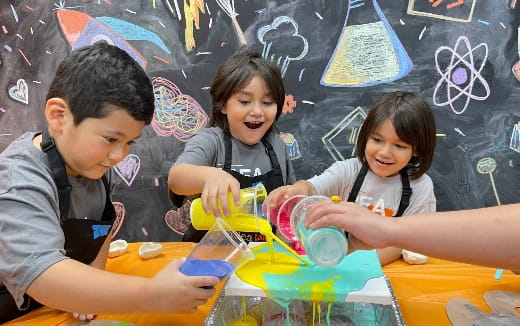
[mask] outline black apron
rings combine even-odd
[[[66,256],[86,264],[90,264],[95,259],[107,237],[110,233],[111,228],[116,216],[115,210],[112,204],[109,194],[109,186],[105,174],[102,179],[106,192],[106,201],[101,220],[81,219],[70,219],[67,217],[69,209],[71,187],[69,183],[63,160],[55,145],[53,138],[44,131],[41,145],[42,151],[46,153],[53,176],[55,182],[58,189],[60,216],[60,221],[65,237],[65,244]],[[12,297],[3,285],[0,289],[0,323],[11,320],[42,306],[42,305],[27,295],[24,295],[24,301],[21,310],[18,309]]]
[[[401,169],[400,172],[402,184],[402,194],[399,207],[397,213],[392,217],[401,217],[404,212],[409,205],[409,202],[412,194],[412,190],[410,185],[407,166],[406,168]],[[368,167],[365,165],[363,165],[357,176],[352,189],[347,200],[349,202],[355,202],[366,175],[368,171]],[[348,232],[345,231],[345,234],[348,238]]]
[[[271,144],[267,140],[265,135],[261,140],[269,157],[271,163],[272,169],[265,174],[252,177],[245,176],[231,169],[232,159],[232,144],[231,137],[228,133],[224,132],[225,152],[225,161],[223,169],[239,181],[241,189],[253,186],[258,183],[263,183],[268,193],[277,188],[284,185],[283,176],[277,156]],[[190,224],[183,237],[183,241],[192,242],[199,242],[207,231],[205,230],[197,230]],[[255,232],[238,232],[246,242],[257,242],[266,241],[265,237],[263,234]]]

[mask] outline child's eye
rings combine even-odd
[[[113,143],[117,142],[117,139],[112,137],[104,137],[109,143]]]
[[[239,100],[240,103],[244,105],[247,105],[248,104],[252,102],[248,100]]]
[[[133,139],[132,141],[130,141],[126,144],[130,145],[134,145],[136,143]]]
[[[383,141],[379,138],[377,137],[375,137],[373,136],[372,138],[374,142],[378,142],[378,143]]]
[[[265,106],[266,105],[269,106],[273,104],[275,102],[269,101],[265,101],[263,102]]]
[[[406,145],[400,144],[396,144],[396,148],[397,147],[401,149],[405,149],[409,147]]]

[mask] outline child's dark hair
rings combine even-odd
[[[259,76],[264,80],[272,98],[277,103],[277,111],[275,121],[268,132],[271,131],[282,112],[285,100],[285,90],[279,66],[270,60],[264,59],[256,52],[247,50],[237,52],[226,60],[219,68],[210,88],[210,92],[212,99],[212,110],[210,122],[210,126],[217,126],[221,128],[225,131],[229,132],[229,127],[225,113],[221,112],[226,103],[231,96],[247,86],[254,76]]]
[[[67,102],[74,118],[74,124],[79,125],[85,118],[102,118],[110,114],[109,104],[125,109],[133,118],[139,121],[144,121],[147,125],[151,122],[154,110],[154,93],[150,80],[142,68],[123,50],[103,42],[98,42],[75,50],[60,63],[45,99],[62,98]]]
[[[365,165],[367,165],[365,154],[366,145],[369,139],[372,135],[385,121],[390,120],[394,127],[399,138],[404,142],[411,145],[416,154],[409,162],[409,173],[412,179],[416,179],[423,175],[429,168],[433,159],[436,141],[436,132],[435,119],[431,109],[427,102],[417,94],[409,92],[392,92],[383,95],[376,101],[370,110],[360,130],[357,142],[357,155],[359,160]]]

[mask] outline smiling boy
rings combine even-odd
[[[199,287],[216,285],[219,279],[212,277],[187,277],[178,272],[180,260],[174,261],[152,278],[116,274],[104,271],[115,212],[110,199],[110,186],[106,173],[127,155],[132,144],[140,135],[145,125],[150,123],[154,109],[154,96],[151,82],[140,66],[123,50],[105,43],[97,43],[74,51],[60,64],[48,92],[45,105],[45,117],[49,127],[41,133],[28,132],[13,142],[0,156],[0,308],[0,322],[8,321],[37,307],[42,304],[66,311],[94,314],[101,313],[158,312],[172,313],[193,311],[214,294],[214,290]]]

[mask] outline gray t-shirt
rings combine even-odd
[[[223,168],[225,161],[225,149],[224,134],[221,128],[215,127],[203,129],[188,141],[183,152],[177,159],[175,164],[185,163],[203,166],[209,166]],[[262,142],[252,145],[247,145],[231,137],[232,145],[232,160],[231,169],[245,176],[252,177],[265,174],[273,169],[270,159]],[[291,184],[295,182],[295,175],[284,141],[280,138],[276,132],[271,132],[267,139],[272,146],[278,159],[283,176],[284,184]]]
[[[380,177],[376,175],[369,170],[366,175],[355,202],[360,205],[368,208],[375,213],[385,216],[394,216],[398,210],[401,198],[402,190],[402,184],[400,174],[388,177]],[[352,189],[357,176],[362,166],[361,162],[356,157],[342,161],[336,162],[321,174],[308,180],[314,187],[318,194],[329,197],[335,195],[342,196],[343,200],[346,201]],[[436,201],[433,184],[429,176],[424,174],[416,180],[410,180],[410,185],[413,191],[408,208],[404,212],[402,216],[436,211]]]
[[[49,167],[46,154],[34,147],[32,141],[36,133],[26,133],[11,143],[0,155],[0,285],[4,284],[12,295],[20,308],[23,301],[23,295],[31,283],[43,272],[56,263],[66,258],[64,247],[65,238],[60,223],[58,192]],[[70,203],[68,218],[86,218],[100,220],[105,205],[106,197],[105,187],[100,179],[94,180],[81,177],[69,177],[69,182],[71,186]]]

